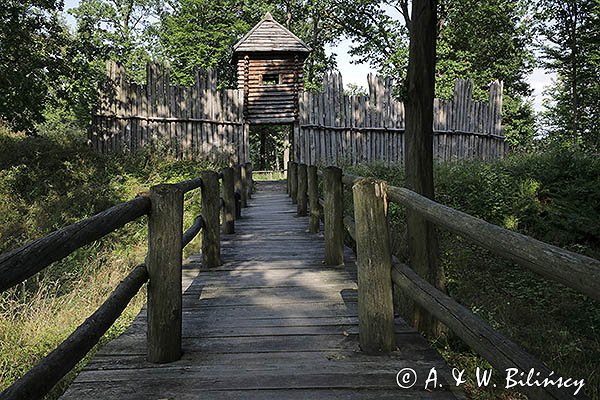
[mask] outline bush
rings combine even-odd
[[[50,233],[59,228],[95,214],[120,202],[128,200],[154,184],[179,181],[197,177],[202,169],[219,167],[206,163],[174,160],[145,153],[130,155],[119,154],[108,156],[99,155],[88,149],[83,140],[83,132],[75,132],[56,122],[40,130],[43,136],[34,137],[13,132],[0,125],[0,212],[0,254]],[[54,263],[22,284],[0,294],[0,340],[3,344],[0,353],[0,390],[8,386],[60,343],[103,302],[123,277],[142,261],[147,247],[147,223],[144,217]],[[143,289],[102,341],[106,341],[122,332],[146,301]],[[201,214],[198,190],[185,195],[184,229],[190,226],[195,216]],[[199,244],[198,238],[185,248],[187,253],[198,250]],[[63,382],[49,398],[56,398],[65,386]]]
[[[472,161],[445,163],[436,166],[434,173],[437,201],[506,228],[523,233],[549,243],[600,259],[600,158],[580,152],[564,150],[525,155],[511,155],[506,159],[488,163]],[[445,271],[448,292],[451,296],[564,376],[585,379],[587,393],[594,398],[599,398],[598,385],[600,378],[594,373],[600,360],[599,328],[600,324],[600,304],[560,284],[551,282],[496,256],[456,235],[440,230],[440,248],[442,265]],[[435,343],[452,365],[461,368],[485,367],[486,363],[455,340],[443,340]],[[353,167],[347,170],[358,175],[375,176],[386,180],[392,185],[403,186],[404,174],[401,166],[387,167],[377,165]],[[393,245],[397,256],[404,258],[405,235],[404,208],[392,204],[390,210]],[[493,392],[484,392],[471,385],[471,395],[475,398],[515,398],[510,395]]]

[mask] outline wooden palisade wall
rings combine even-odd
[[[299,105],[299,131],[294,138],[294,155],[298,162],[310,164],[320,163],[327,164],[382,162],[388,164],[404,161],[404,139],[405,117],[403,104],[393,98],[391,80],[368,75],[369,96],[345,96],[341,74],[333,73],[325,76],[322,93],[314,94],[306,92],[301,94]],[[505,156],[506,148],[501,120],[502,96],[502,83],[497,81],[490,84],[489,102],[473,101],[473,81],[458,79],[455,84],[454,98],[450,100],[434,99],[434,157],[439,160],[462,159],[479,159],[488,160]]]
[[[216,74],[211,71],[197,71],[194,84],[186,87],[170,84],[170,67],[148,63],[146,84],[136,84],[128,80],[123,66],[109,61],[106,79],[99,91],[99,102],[89,133],[89,143],[97,152],[135,151],[144,147],[165,151],[178,158],[225,160],[232,164],[244,164],[250,161],[248,125],[260,122],[258,116],[262,114],[271,122],[294,124],[293,157],[298,162],[309,164],[351,164],[377,162],[388,164],[404,161],[404,105],[393,98],[391,80],[368,75],[369,96],[345,96],[340,73],[326,74],[322,93],[315,94],[301,91],[301,74],[285,67],[285,74],[277,67],[273,73],[281,73],[282,84],[268,88],[273,93],[264,93],[257,77],[241,81],[238,89],[217,89]],[[505,156],[506,150],[501,117],[502,99],[502,83],[497,81],[490,85],[489,101],[485,102],[474,101],[472,97],[473,83],[469,80],[456,80],[453,100],[434,99],[434,157],[439,160],[464,159],[489,160]],[[249,66],[249,59],[242,60],[239,67]],[[257,87],[252,91],[248,90],[251,83]]]
[[[99,89],[99,102],[89,133],[89,142],[94,149],[102,153],[109,153],[117,151],[134,151],[150,145],[154,149],[162,148],[177,158],[192,158],[225,159],[232,163],[241,164],[249,161],[249,154],[247,132],[243,123],[243,91],[232,89],[217,89],[216,73],[209,71],[196,71],[195,82],[190,86],[171,85],[169,65],[147,64],[147,79],[145,84],[136,84],[127,79],[124,66],[108,61],[106,79]]]

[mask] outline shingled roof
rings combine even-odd
[[[235,53],[246,52],[298,52],[307,53],[311,51],[311,48],[286,28],[274,20],[270,13],[266,13],[262,20],[249,31],[233,48]]]

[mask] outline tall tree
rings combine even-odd
[[[67,28],[60,22],[59,12],[62,8],[62,0],[5,0],[0,3],[0,74],[0,119],[7,121],[16,129],[31,132],[35,131],[35,123],[43,121],[43,113],[49,92],[63,72],[67,62],[65,58],[65,49],[69,39]]]
[[[230,0],[179,0],[172,2],[172,10],[162,14],[158,35],[160,42],[160,51],[171,64],[174,79],[183,83],[189,83],[193,78],[193,71],[195,67],[219,70],[222,79],[231,85],[235,78],[235,68],[230,64],[233,46],[239,38],[251,28],[251,23],[260,21],[260,13],[251,11],[241,2]]]
[[[600,83],[598,78],[600,74],[600,2],[596,0],[538,0],[538,16],[541,22],[539,29],[545,40],[542,48],[545,67],[557,73],[556,82],[549,92],[553,101],[545,115],[551,138],[563,142],[579,147],[600,148]]]
[[[68,101],[64,106],[75,115],[81,126],[85,126],[89,123],[91,112],[97,101],[97,87],[105,72],[105,62],[109,60],[118,61],[126,66],[129,78],[139,81],[145,79],[145,63],[153,57],[155,45],[151,31],[162,4],[162,0],[81,0],[79,6],[68,11],[76,18],[76,32],[71,45],[68,50],[69,74],[63,83]]]
[[[406,160],[405,164],[406,178],[405,187],[429,198],[434,198],[433,170],[433,105],[435,89],[435,64],[437,19],[436,0],[412,0],[412,17],[410,25],[410,43],[407,79],[406,120]],[[434,225],[415,213],[408,213],[407,222],[410,264],[419,274],[441,290],[445,290],[443,271],[439,263],[439,248]],[[434,323],[431,317],[423,309],[416,309],[413,322],[417,329],[435,335],[439,333],[439,324]]]
[[[474,80],[476,97],[483,97],[491,80],[500,79],[504,81],[505,99],[503,106],[504,123],[508,140],[515,144],[528,141],[533,135],[533,109],[524,99],[531,93],[525,77],[531,72],[534,60],[531,49],[531,28],[528,17],[528,2],[524,0],[438,0],[436,90],[437,97],[452,97],[455,78],[470,78]],[[329,13],[338,25],[340,35],[346,35],[353,39],[352,54],[358,56],[360,61],[367,61],[382,73],[393,76],[400,84],[405,78],[408,55],[408,36],[412,23],[408,0],[364,0],[357,10],[339,0]],[[390,17],[392,12],[399,16],[395,19]],[[403,96],[406,88],[398,91]]]
[[[325,46],[334,42],[336,38],[331,26],[323,15],[329,4],[329,0],[287,0],[283,2],[271,0],[252,1],[218,0],[172,0],[170,9],[162,13],[160,26],[157,33],[160,40],[160,52],[171,64],[174,78],[182,82],[189,82],[193,77],[193,67],[211,68],[219,71],[222,81],[230,85],[235,81],[235,69],[230,63],[233,45],[254,25],[259,22],[266,12],[270,12],[276,20],[288,28],[306,42],[313,50],[305,64],[305,85],[309,90],[320,85],[323,73],[334,64],[334,58],[326,56]]]

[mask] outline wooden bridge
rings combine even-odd
[[[428,220],[453,231],[544,276],[570,286],[597,300],[600,296],[600,262],[506,230],[434,202],[404,188],[388,186],[385,182],[343,174],[339,168],[329,167],[319,172],[317,167],[291,163],[286,197],[283,185],[259,183],[254,194],[250,165],[203,173],[202,177],[176,184],[155,186],[145,195],[124,203],[0,256],[0,291],[11,287],[82,246],[145,214],[149,219],[149,250],[145,261],[125,278],[101,307],[62,344],[0,395],[0,399],[40,399],[89,352],[143,285],[148,282],[148,304],[125,333],[102,349],[64,394],[64,399],[263,399],[389,399],[394,398],[447,399],[463,397],[448,368],[418,333],[394,315],[393,291],[399,291],[444,324],[499,371],[512,367],[527,372],[532,368],[548,377],[549,369],[414,272],[410,267],[392,260],[387,227],[387,201],[399,203]],[[183,234],[183,193],[199,188],[202,192],[202,216]],[[575,398],[571,388],[525,386],[518,388],[534,399],[586,399],[582,392]],[[182,266],[181,249],[202,230],[202,254],[191,258]],[[343,185],[353,188],[353,216],[344,217]],[[356,243],[356,258],[344,245],[344,228]],[[437,374],[436,387],[424,385],[434,367]]]
[[[296,217],[296,208],[286,195],[284,185],[258,184],[258,190],[236,226],[236,234],[224,238],[222,251],[223,265],[209,270],[202,270],[201,257],[191,257],[184,266],[183,323],[183,355],[178,362],[156,365],[146,361],[146,313],[142,313],[125,333],[101,350],[64,395],[63,399],[189,399],[373,399],[420,398],[430,367],[450,373],[439,356],[417,332],[398,320],[396,327],[398,350],[385,357],[362,354],[358,342],[357,288],[355,260],[350,250],[345,252],[345,266],[323,266],[324,242],[322,236],[307,233],[308,217]],[[401,391],[396,382],[396,375],[401,369],[413,367],[423,379],[412,390]],[[432,399],[454,399],[452,393],[443,389],[433,392]],[[451,389],[450,385],[443,382],[444,388]]]

